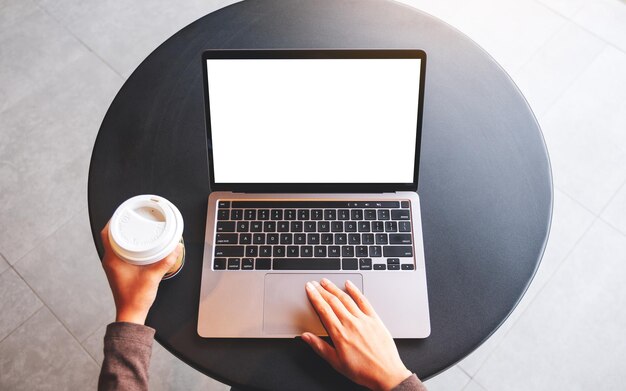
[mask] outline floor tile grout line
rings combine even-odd
[[[78,216],[80,212],[87,208],[81,207],[81,208],[69,216],[66,221],[63,221],[48,234],[40,238],[39,239],[39,244],[30,249],[25,253],[18,259],[13,264],[9,263],[12,267],[16,265],[23,259],[31,253],[40,247],[43,242],[50,238],[61,229],[63,228],[71,222],[71,220]]]
[[[83,46],[97,58],[106,66],[122,79],[124,82],[128,79],[119,72],[107,61],[88,45],[80,38],[65,24],[60,20],[53,15],[46,7],[40,4],[36,1],[33,3],[63,28],[67,32]]]
[[[605,38],[590,30],[575,20],[573,18],[581,12],[586,4],[581,5],[572,15],[571,17],[566,16],[559,12],[560,11],[555,10],[542,2],[538,0],[534,0],[534,2],[539,4],[544,7],[556,13],[569,21],[586,32],[610,46],[626,54],[626,49],[623,49],[615,44],[609,41]]]
[[[80,342],[79,340],[69,328],[68,326],[56,313],[42,298],[33,288],[19,272],[15,267],[14,270],[18,275],[24,282],[33,293],[40,301],[50,312],[55,318],[75,341],[86,354],[98,365],[96,361]]]
[[[608,207],[612,201],[616,198],[618,194],[626,185],[626,178],[625,178],[621,185],[620,185],[614,193],[607,201],[598,214],[598,217],[602,217],[601,216]]]
[[[0,339],[0,346],[1,346],[3,342],[7,339],[19,329],[27,322],[43,309],[47,308],[43,302],[41,302],[41,306],[36,309],[36,310],[17,326],[13,329],[4,337]]]
[[[526,305],[525,307],[509,327],[503,335],[501,339],[494,347],[491,351],[478,367],[475,374],[478,374],[485,364],[503,342],[523,316],[546,288],[549,283],[562,267],[583,239],[600,218],[594,215],[594,218],[568,251],[555,266],[554,271],[550,274],[542,285]],[[471,377],[474,379],[475,375]]]

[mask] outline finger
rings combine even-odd
[[[367,299],[356,286],[351,281],[347,280],[345,285],[348,293],[363,313],[370,316],[377,316],[376,312],[370,303]]]
[[[313,281],[313,283],[324,299],[330,306],[340,321],[344,320],[347,318],[353,318],[353,316],[346,308],[339,298],[327,290],[320,284],[316,281]]]
[[[311,333],[306,332],[302,334],[302,338],[316,353],[330,364],[333,368],[338,369],[339,365],[339,359],[336,350],[326,342],[317,336]]]
[[[110,221],[109,221],[100,232],[101,236],[102,243],[105,249],[108,249],[110,245],[109,238],[109,227]]]
[[[182,251],[182,245],[180,242],[176,247],[167,257],[156,263],[153,266],[155,269],[164,274],[171,269],[176,262]]]
[[[307,282],[305,286],[308,298],[319,317],[321,321],[331,338],[336,335],[341,325],[341,323],[334,311],[322,296],[316,287],[311,282]]]
[[[341,301],[344,306],[351,314],[355,316],[359,316],[363,314],[352,298],[342,290],[337,287],[334,283],[324,277],[321,281],[321,285],[329,292],[335,296]]]

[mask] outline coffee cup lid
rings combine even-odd
[[[140,195],[131,198],[120,205],[112,216],[109,228],[109,234],[111,245],[116,255],[128,262],[139,265],[147,265],[158,261],[164,258],[174,250],[181,238],[184,226],[182,216],[177,208],[165,198],[154,195]]]

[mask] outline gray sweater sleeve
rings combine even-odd
[[[391,390],[393,391],[427,391],[427,389],[424,385],[418,378],[416,374],[412,374],[412,375],[408,377],[398,385]]]
[[[99,378],[98,391],[121,390],[127,390],[131,391],[148,390],[148,372],[155,330],[146,326],[132,323],[117,322],[108,324],[104,339],[104,359]]]

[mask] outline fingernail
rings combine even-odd
[[[311,282],[307,282],[305,286],[306,289],[309,290],[314,290],[314,287],[312,283]]]
[[[346,284],[352,287],[356,287],[355,286],[350,280],[346,280]]]
[[[309,334],[305,333],[304,332],[301,336],[303,340],[306,340],[304,341],[309,342],[311,338]]]
[[[331,282],[327,279],[326,278],[322,278],[321,280],[321,284],[324,285],[326,285],[330,283]]]
[[[321,285],[316,281],[312,281],[312,284],[317,287]]]

